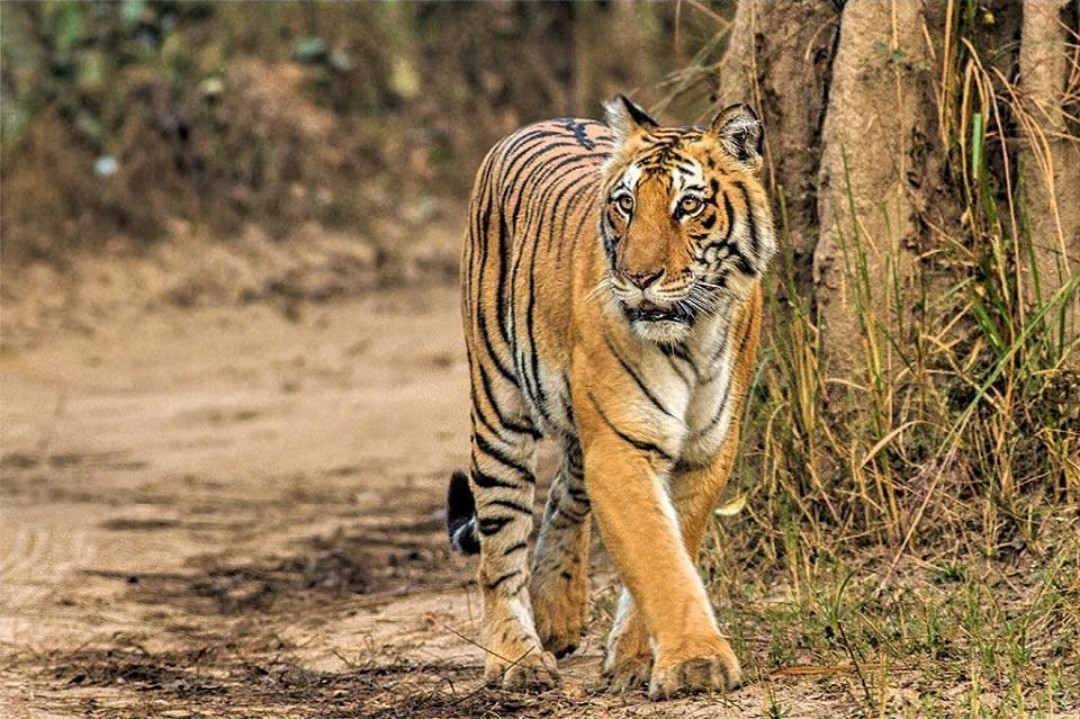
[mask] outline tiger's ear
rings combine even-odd
[[[606,122],[616,133],[621,142],[635,134],[646,132],[660,125],[639,106],[620,93],[614,98],[604,104],[606,115]]]
[[[728,107],[719,113],[711,124],[710,131],[718,137],[726,150],[733,158],[750,167],[756,172],[760,170],[763,164],[762,150],[763,130],[760,120],[751,108],[744,104],[736,104]]]

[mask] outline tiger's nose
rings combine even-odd
[[[639,288],[643,290],[650,286],[663,274],[664,270],[662,268],[658,270],[650,270],[642,272],[623,272],[624,276],[632,283]]]

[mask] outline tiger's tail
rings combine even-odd
[[[463,471],[456,471],[452,474],[449,485],[447,504],[447,525],[450,542],[455,549],[464,554],[478,554],[480,549],[475,503],[468,477]]]

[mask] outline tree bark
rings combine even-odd
[[[1076,37],[1080,4],[1062,0],[1035,0],[1024,3],[1019,63],[1025,113],[1020,124],[1024,142],[1021,158],[1021,175],[1030,227],[1030,256],[1025,258],[1021,276],[1023,295],[1030,310],[1051,299],[1080,269],[1080,141],[1068,131],[1066,106],[1075,113],[1080,103],[1075,76],[1070,87],[1070,53],[1072,72],[1077,72],[1078,52],[1075,42],[1069,48],[1069,31]],[[1080,335],[1080,291],[1071,303],[1062,309],[1066,343]],[[1055,311],[1048,319],[1048,326],[1057,325],[1059,317]],[[1072,365],[1080,367],[1080,357],[1074,352]]]
[[[767,171],[778,205],[782,204],[787,254],[776,277],[792,278],[795,291],[810,305],[817,332],[817,356],[825,378],[860,385],[880,371],[888,374],[891,348],[910,339],[901,334],[899,316],[913,314],[916,301],[954,286],[966,266],[976,281],[987,238],[970,233],[966,219],[982,205],[964,194],[971,128],[967,126],[980,101],[993,107],[995,153],[984,158],[992,172],[989,189],[999,208],[1013,207],[1013,188],[1024,191],[1016,221],[1032,242],[1012,256],[997,258],[1005,285],[1016,279],[1028,313],[1051,298],[1080,271],[1080,190],[1080,0],[989,1],[978,5],[902,0],[756,2],[744,0],[736,6],[727,50],[716,75],[722,102],[748,101],[758,109],[766,126]],[[1067,306],[1048,315],[1047,325],[1066,348],[1080,335],[1080,291]],[[1080,352],[1073,352],[1073,365],[1080,365]]]
[[[916,271],[913,252],[917,230],[912,194],[926,168],[913,164],[914,141],[937,121],[929,84],[930,52],[921,30],[928,22],[922,3],[904,1],[852,0],[844,6],[839,44],[833,63],[827,110],[821,134],[822,153],[818,200],[821,235],[814,253],[815,295],[826,377],[838,376],[864,382],[866,364],[880,359],[888,345],[869,346],[877,322],[895,334],[894,297],[904,297]]]
[[[834,3],[817,0],[798,0],[794,2],[741,2],[737,7],[729,35],[730,42],[718,72],[718,93],[722,104],[746,102],[754,106],[766,122],[766,168],[775,194],[783,193],[785,208],[784,226],[788,248],[791,252],[796,286],[809,289],[810,261],[817,239],[817,210],[816,179],[821,153],[820,132],[827,101],[829,73],[839,27],[839,11]]]

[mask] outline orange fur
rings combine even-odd
[[[609,107],[608,125],[582,120],[554,121],[524,128],[499,143],[486,158],[474,187],[463,264],[463,314],[473,387],[471,488],[476,508],[472,526],[451,525],[475,530],[481,553],[480,582],[484,593],[487,678],[512,686],[553,684],[558,678],[553,653],[572,651],[585,622],[588,533],[591,511],[626,588],[604,668],[617,690],[649,680],[651,695],[659,698],[685,691],[734,688],[741,681],[739,664],[717,624],[694,564],[713,504],[729,478],[735,458],[743,402],[752,371],[761,321],[760,277],[775,248],[769,204],[759,179],[761,126],[747,108],[729,107],[707,129],[659,127],[638,108],[622,98]],[[563,444],[564,462],[552,485],[531,568],[525,563],[534,491],[534,445],[544,435]]]

